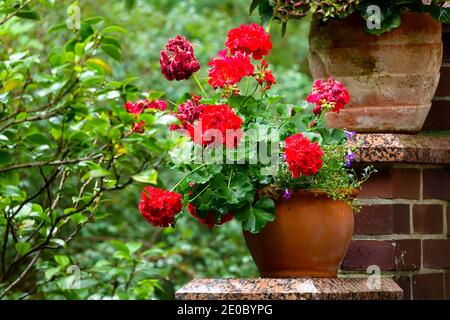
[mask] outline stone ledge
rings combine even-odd
[[[356,134],[357,151],[355,153],[356,156],[355,163],[390,163],[394,162],[405,163],[428,164],[450,164],[450,135],[418,135],[396,134]]]
[[[403,291],[391,278],[381,278],[381,289],[369,289],[367,285],[367,278],[297,278],[281,279],[255,278],[253,279],[199,279],[193,280],[176,292],[175,296],[177,300],[398,300],[403,298]]]

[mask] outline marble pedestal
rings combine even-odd
[[[403,291],[391,278],[381,278],[378,283],[371,281],[366,278],[310,278],[282,279],[254,278],[252,279],[199,279],[193,280],[176,292],[176,299],[179,300],[397,300],[403,298]]]

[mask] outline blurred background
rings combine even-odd
[[[59,252],[56,258],[41,259],[32,278],[22,283],[10,298],[81,299],[135,298],[142,299],[171,299],[177,289],[193,278],[256,277],[257,271],[244,243],[240,224],[235,221],[211,230],[196,222],[194,218],[186,214],[176,227],[163,230],[152,227],[139,214],[137,206],[142,186],[133,185],[116,193],[106,196],[98,213],[106,218],[87,225],[71,245]],[[112,68],[111,79],[129,79],[143,91],[164,91],[167,98],[173,100],[187,92],[196,92],[193,82],[168,82],[159,72],[159,52],[168,39],[180,34],[194,43],[197,57],[202,65],[200,77],[206,77],[208,60],[224,47],[227,31],[242,23],[259,22],[258,15],[249,16],[248,11],[251,1],[217,0],[137,0],[133,1],[115,0],[77,1],[81,11],[81,19],[97,16],[104,16],[109,23],[123,27],[126,31],[118,36],[122,47],[123,56],[120,63],[105,55],[105,59]],[[271,92],[282,94],[288,102],[295,103],[304,98],[311,84],[307,61],[309,20],[289,24],[286,37],[281,38],[279,25],[275,22],[271,30],[273,49],[268,59],[278,83]],[[0,28],[0,50],[9,47],[47,54],[56,45],[60,45],[67,41],[62,34],[48,32],[56,25],[63,23],[67,17],[67,8],[73,1],[57,0],[52,8],[40,5],[34,7],[41,17],[40,22],[17,19]],[[69,288],[68,283],[78,278],[81,284],[75,288]],[[170,170],[160,173],[161,179],[172,178]]]

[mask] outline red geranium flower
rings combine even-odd
[[[145,109],[154,109],[164,111],[167,107],[167,103],[162,100],[155,100],[151,102],[148,100],[140,99],[134,102],[127,102],[124,106],[128,113],[134,114],[136,120],[138,117],[138,115],[142,113]],[[132,131],[142,133],[144,129],[142,128],[145,123],[144,121],[137,122],[139,123],[134,123],[132,127]]]
[[[242,78],[246,76],[252,76],[254,73],[254,66],[251,64],[250,57],[240,52],[235,53],[234,55],[228,56],[225,49],[218,53],[218,58],[212,58],[208,65],[211,67],[208,73],[209,77],[209,83],[214,89],[218,88],[222,88],[226,86],[231,86],[241,81]]]
[[[194,49],[192,44],[180,35],[179,35],[175,38],[169,40],[165,47],[160,53],[160,60],[161,72],[169,81],[176,80],[185,80],[200,69],[200,65],[194,53]]]
[[[265,31],[263,27],[256,23],[253,23],[248,25],[242,25],[237,28],[231,29],[228,34],[228,38],[225,44],[230,50],[231,54],[234,54],[236,52],[242,52],[247,54],[252,55],[255,60],[260,60],[264,56],[268,55],[272,47],[271,39],[270,38],[270,34]]]
[[[142,193],[138,208],[143,217],[151,224],[155,226],[167,227],[174,223],[174,216],[182,210],[182,205],[181,201],[182,197],[180,194],[148,186]]]
[[[209,228],[211,228],[215,226],[221,225],[232,220],[234,216],[232,215],[234,214],[229,213],[223,216],[220,216],[217,221],[215,217],[214,212],[209,212],[206,216],[205,218],[201,218],[197,213],[196,207],[192,204],[188,204],[187,208],[190,213],[194,217],[200,222],[205,225]]]
[[[272,86],[274,84],[276,84],[276,80],[272,73],[272,71],[267,67],[269,67],[267,62],[263,59],[260,66],[258,67],[258,71],[256,77],[257,80],[260,85],[264,86],[263,90],[265,91],[269,90]]]
[[[299,133],[288,137],[285,141],[286,148],[285,152],[286,160],[294,178],[299,178],[301,175],[308,176],[316,174],[322,166],[322,162],[323,152],[318,143],[311,143],[310,140]]]
[[[192,98],[181,104],[178,109],[176,116],[181,122],[181,126],[177,124],[173,124],[170,126],[170,130],[173,131],[182,129],[187,130],[187,134],[190,136],[193,136],[193,124],[199,117],[202,111],[202,105],[200,104],[201,96],[192,96]]]
[[[317,80],[315,81],[311,92],[307,98],[307,102],[313,104],[317,104],[313,111],[317,116],[322,110],[324,104],[329,104],[333,105],[331,112],[338,112],[346,106],[350,101],[350,96],[348,91],[341,82],[334,80],[331,76],[327,81]]]
[[[241,127],[243,120],[237,115],[231,107],[225,104],[220,105],[202,105],[202,110],[198,121],[195,123],[192,138],[193,136],[194,143],[204,145],[202,146],[223,144],[230,148],[234,148],[239,144],[242,137],[242,132]],[[216,138],[220,138],[221,141],[216,141]]]

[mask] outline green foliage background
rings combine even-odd
[[[240,224],[234,221],[216,229],[210,230],[199,224],[186,213],[175,229],[160,230],[148,225],[137,210],[137,204],[143,184],[132,184],[123,190],[106,194],[98,210],[105,218],[87,225],[69,245],[57,250],[57,255],[47,253],[43,254],[29,276],[8,294],[7,298],[43,299],[170,299],[178,288],[194,277],[248,277],[257,276],[257,271],[244,243]],[[143,91],[164,91],[168,99],[175,100],[180,96],[195,89],[193,82],[167,82],[159,71],[159,52],[169,38],[181,34],[196,44],[196,53],[203,67],[201,77],[206,77],[208,59],[222,49],[228,30],[241,24],[259,20],[257,16],[248,17],[249,1],[217,0],[140,0],[132,1],[112,0],[80,1],[81,19],[96,16],[106,17],[106,25],[119,25],[127,31],[116,36],[122,47],[122,61],[116,61],[103,53],[103,58],[112,69],[111,79],[118,80],[131,79],[132,83]],[[273,67],[278,83],[271,93],[282,93],[290,103],[296,103],[303,99],[310,86],[310,78],[307,73],[308,23],[306,18],[300,23],[290,24],[289,37],[280,38],[280,25],[274,25],[271,32],[274,48],[269,60]],[[56,45],[62,46],[68,39],[65,33],[49,32],[55,25],[64,24],[67,17],[67,8],[73,1],[46,1],[54,5],[48,8],[37,1],[33,8],[41,16],[39,21],[14,18],[0,28],[0,50],[6,56],[13,47],[16,52],[28,50],[43,57],[47,56]],[[161,180],[174,182],[177,178],[168,170],[163,170],[158,174]],[[70,288],[78,276],[78,267],[80,271],[81,288]]]

